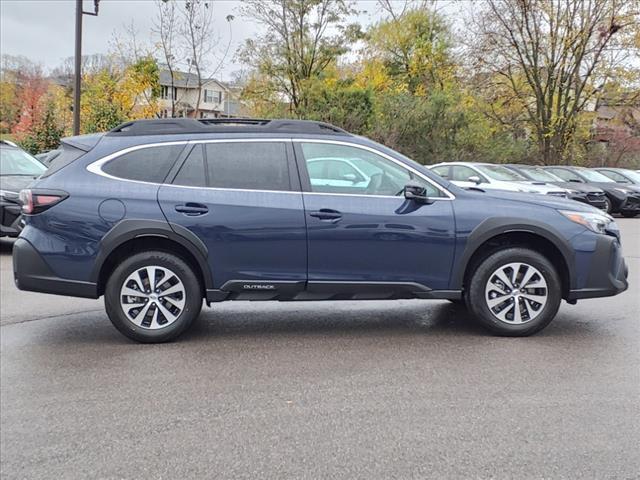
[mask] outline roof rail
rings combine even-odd
[[[171,118],[167,119],[136,120],[123,123],[107,133],[108,136],[129,136],[152,135],[182,134],[221,133],[261,133],[339,135],[351,135],[346,131],[328,123],[307,120],[281,119],[272,120],[266,119],[238,118],[217,118],[207,119]]]

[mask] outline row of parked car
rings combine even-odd
[[[457,185],[467,189],[498,190],[543,194],[567,198],[591,205],[608,213],[618,213],[626,217],[634,217],[640,214],[640,171],[611,167],[590,168],[571,166],[547,166],[543,167],[517,164],[498,165],[485,163],[455,162],[435,164],[429,167],[435,173]]]

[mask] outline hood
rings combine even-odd
[[[579,192],[588,193],[605,193],[602,189],[592,184],[587,184],[575,182],[553,182],[552,184],[568,190],[574,190]]]
[[[0,190],[2,190],[19,193],[19,191],[26,188],[38,178],[37,176],[8,175],[0,176]]]
[[[484,198],[488,197],[503,200],[511,201],[552,208],[560,210],[567,210],[589,212],[594,212],[602,213],[600,210],[590,205],[565,198],[542,194],[513,192],[494,190],[481,191],[480,189],[466,190],[471,195],[480,195]]]
[[[592,185],[600,188],[605,191],[610,191],[614,189],[624,189],[632,191],[640,194],[640,186],[620,183],[612,182],[596,182],[586,184],[590,186]],[[623,192],[618,192],[619,196]]]
[[[565,193],[562,188],[554,184],[549,184],[544,182],[532,181],[522,181],[521,184],[525,184],[527,189],[529,189],[534,192],[539,193],[546,194],[552,192],[556,192]]]

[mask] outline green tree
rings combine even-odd
[[[300,116],[307,119],[327,122],[335,125],[357,134],[365,134],[369,129],[373,120],[374,108],[373,92],[369,89],[357,87],[352,80],[341,80],[332,78],[312,80],[305,85],[306,95],[306,101],[299,111]]]
[[[47,99],[43,110],[43,114],[32,130],[20,141],[21,146],[27,151],[34,154],[54,149],[59,146],[61,137],[64,135],[64,129],[58,126],[56,115],[55,103],[50,99]]]
[[[296,116],[300,116],[306,107],[307,100],[306,89],[309,81],[319,77],[339,56],[347,51],[348,38],[353,34],[353,28],[349,28],[346,21],[352,10],[350,3],[344,0],[247,0],[243,3],[242,12],[244,16],[266,28],[264,33],[247,41],[240,54],[241,61],[254,68],[250,89],[246,89],[244,97],[249,101],[256,103],[279,101],[288,104],[290,112]],[[267,95],[267,98],[251,97],[260,94]]]

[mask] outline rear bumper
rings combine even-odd
[[[30,242],[23,238],[18,238],[13,246],[13,262],[14,280],[18,289],[28,291],[89,298],[98,298],[97,287],[95,283],[64,279],[56,276]]]
[[[623,292],[628,289],[628,268],[622,254],[622,250],[620,244],[617,239],[609,236],[602,235],[597,242],[595,251],[592,255],[592,258],[586,281],[582,288],[571,290],[568,295],[567,300],[571,301],[573,300],[613,296]]]

